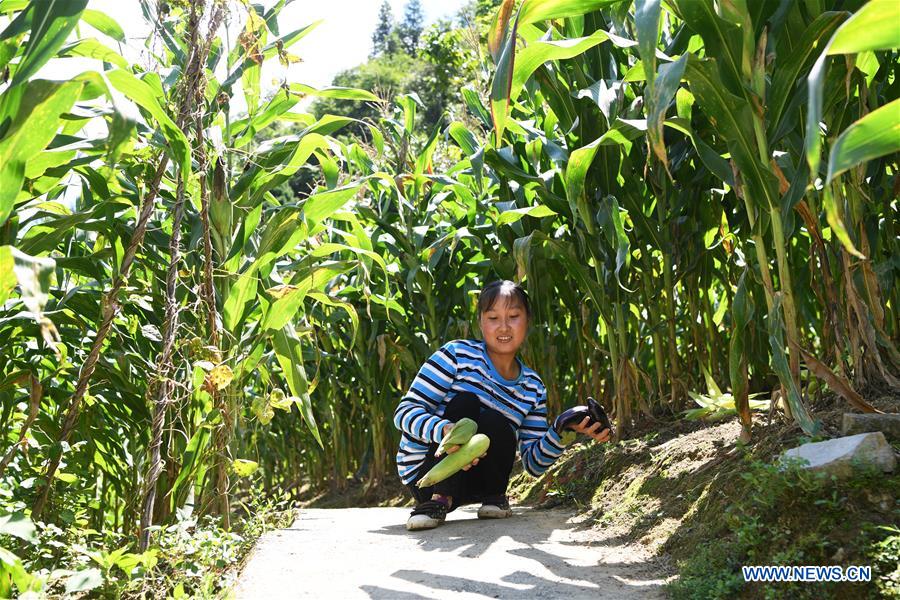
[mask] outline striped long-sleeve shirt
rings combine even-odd
[[[430,443],[440,443],[444,426],[453,423],[442,417],[449,401],[459,392],[472,392],[479,398],[483,406],[497,410],[508,419],[517,436],[519,454],[526,472],[535,477],[543,473],[565,450],[559,434],[547,423],[546,390],[541,378],[519,360],[520,376],[514,381],[505,379],[497,372],[488,355],[484,342],[476,340],[454,340],[444,345],[431,356],[420,369],[409,390],[397,407],[393,418],[395,426],[402,432],[400,446],[396,457],[399,476],[404,484],[412,483],[418,468],[425,459]]]

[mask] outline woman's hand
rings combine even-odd
[[[608,428],[600,429],[604,426],[600,423],[596,422],[592,425],[588,426],[591,420],[589,416],[587,416],[578,424],[573,423],[568,427],[572,430],[589,436],[599,442],[608,442],[609,440],[610,431]]]
[[[462,467],[462,470],[467,471],[472,467],[477,465],[480,458],[483,458],[486,454],[486,452],[480,456],[475,458],[469,465]],[[452,445],[445,448],[447,455],[449,455],[457,451],[461,446],[459,445]],[[443,430],[442,437],[444,437],[448,435],[452,425],[446,425]]]

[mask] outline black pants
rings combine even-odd
[[[447,479],[432,486],[421,488],[415,487],[415,482],[422,478],[434,465],[446,456],[434,457],[438,444],[432,442],[425,460],[416,473],[414,481],[407,486],[417,502],[429,501],[434,493],[453,497],[451,511],[458,506],[481,502],[484,498],[505,495],[516,452],[516,436],[511,422],[498,411],[482,406],[477,396],[471,393],[459,393],[449,403],[443,417],[454,422],[467,417],[477,422],[479,431],[490,438],[490,446],[484,458],[480,459],[478,464],[467,471],[460,471]]]

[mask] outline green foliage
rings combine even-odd
[[[381,96],[389,97],[406,91],[411,80],[416,74],[416,69],[421,67],[420,63],[405,53],[385,53],[374,58],[359,66],[338,73],[333,80],[334,85],[352,87],[370,90]],[[318,118],[328,114],[347,116],[358,120],[377,119],[380,113],[377,105],[357,103],[338,99],[324,99],[314,102],[313,110]],[[363,135],[366,130],[364,126],[358,125],[355,130],[358,135]]]
[[[879,528],[878,533],[886,536],[869,546],[869,557],[872,561],[874,571],[879,574],[876,584],[877,590],[884,597],[897,596],[900,592],[900,530],[895,526],[884,526]]]
[[[896,555],[894,528],[879,525],[883,517],[859,513],[860,509],[871,505],[871,495],[896,488],[897,482],[878,472],[861,472],[851,480],[839,481],[823,473],[810,472],[793,463],[784,468],[779,465],[749,460],[742,465],[740,492],[729,498],[724,517],[730,532],[718,544],[699,547],[679,568],[679,578],[668,587],[674,598],[794,597],[811,598],[876,597],[876,593],[894,586],[896,563],[889,560]],[[835,565],[872,565],[872,583],[744,583],[741,565]]]
[[[238,511],[243,515],[239,529],[225,532],[212,517],[198,517],[180,509],[172,524],[155,528],[156,547],[142,553],[130,552],[129,537],[80,526],[61,528],[51,524],[37,523],[37,527],[18,516],[12,522],[5,517],[6,525],[0,525],[0,536],[16,535],[40,549],[29,561],[30,568],[27,573],[21,563],[13,562],[11,552],[0,548],[0,573],[12,575],[11,579],[3,578],[0,582],[12,583],[20,594],[29,589],[46,594],[71,594],[90,591],[92,596],[114,598],[212,597],[232,585],[237,575],[237,568],[260,535],[272,529],[290,525],[295,515],[284,503],[265,499],[256,489]],[[11,589],[1,590],[3,597],[11,597]]]
[[[380,8],[378,24],[373,35],[373,53],[367,62],[337,74],[334,79],[335,85],[371,90],[388,102],[404,94],[417,94],[424,105],[419,126],[424,131],[430,131],[436,126],[445,124],[442,118],[447,112],[454,113],[452,119],[463,113],[460,91],[467,84],[478,81],[480,62],[472,37],[478,34],[470,29],[469,16],[465,8],[457,17],[458,24],[446,19],[424,28],[419,0],[414,0],[407,4],[403,20],[397,25],[393,24],[389,5],[385,2]],[[375,122],[384,115],[384,108],[374,104],[361,104],[329,99],[316,101],[311,110],[319,117],[330,114]],[[365,126],[358,124],[347,129],[359,137],[365,138],[368,132]]]

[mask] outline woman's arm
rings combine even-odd
[[[544,472],[563,454],[565,447],[559,434],[547,424],[546,390],[543,390],[539,400],[526,417],[518,431],[519,450],[525,471],[534,477],[538,477]]]
[[[443,402],[449,392],[456,374],[456,358],[450,342],[432,354],[419,370],[408,391],[395,410],[393,420],[395,427],[417,440],[427,444],[441,442],[445,425],[452,425],[452,422],[436,415],[437,409]]]

